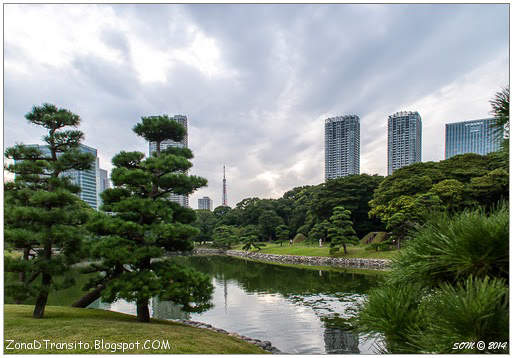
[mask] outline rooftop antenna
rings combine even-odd
[[[223,165],[223,191],[222,204],[223,206],[227,206],[227,193],[226,182],[225,169],[225,165]]]

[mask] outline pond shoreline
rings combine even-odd
[[[270,341],[264,341],[257,339],[252,338],[233,332],[229,332],[223,329],[217,328],[209,324],[201,322],[188,320],[175,320],[175,321],[185,325],[208,330],[223,334],[243,340],[273,354],[284,354],[278,348],[274,347]]]
[[[341,258],[314,256],[283,255],[273,254],[268,254],[256,252],[251,252],[235,250],[228,250],[201,248],[197,248],[192,251],[192,255],[225,255],[234,257],[254,259],[255,260],[278,263],[297,264],[303,265],[322,266],[345,267],[366,269],[383,270],[389,268],[391,260],[385,259],[350,258]]]

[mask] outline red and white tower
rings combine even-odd
[[[227,206],[227,195],[226,180],[225,171],[225,167],[223,164],[223,189],[222,204],[223,206]]]

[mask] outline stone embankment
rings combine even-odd
[[[191,326],[195,327],[209,330],[228,335],[237,338],[241,339],[251,344],[253,344],[261,348],[274,354],[280,354],[282,353],[278,348],[274,347],[270,341],[262,341],[258,339],[254,339],[246,336],[237,334],[238,333],[229,332],[223,329],[213,327],[212,325],[200,322],[188,320],[178,320],[178,322]]]
[[[286,255],[268,254],[256,252],[252,252],[233,250],[206,249],[200,248],[193,251],[194,254],[203,255],[225,255],[246,258],[263,261],[279,263],[295,264],[319,266],[329,266],[374,269],[386,269],[390,264],[390,260],[384,259],[349,258],[319,257],[321,256],[306,256]]]

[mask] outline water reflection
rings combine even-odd
[[[349,330],[343,321],[354,314],[354,305],[363,298],[368,289],[378,284],[381,275],[366,275],[329,271],[302,269],[253,262],[228,257],[212,256],[210,257],[184,257],[176,259],[210,275],[215,289],[212,298],[213,307],[206,312],[188,314],[181,311],[179,307],[171,302],[152,299],[150,311],[153,317],[161,319],[190,319],[211,324],[216,327],[263,340],[268,340],[283,352],[300,354],[345,353],[373,353],[372,341],[368,341]],[[109,304],[94,302],[94,307],[135,314],[135,305],[122,301]]]

